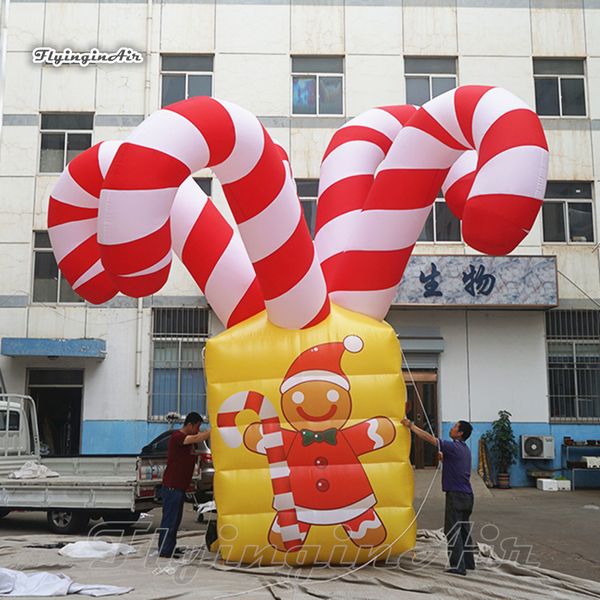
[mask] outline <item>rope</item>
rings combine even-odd
[[[557,269],[558,274],[559,274],[568,281],[596,306],[600,308],[600,303],[593,298],[583,289],[559,269]]]
[[[415,381],[402,348],[400,348],[404,367],[408,372],[414,389],[424,414],[426,420],[431,434],[434,435],[434,431],[421,397],[419,393],[418,388]]]

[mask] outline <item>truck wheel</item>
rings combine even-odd
[[[86,528],[89,522],[89,513],[84,511],[70,510],[59,510],[51,510],[47,512],[47,520],[49,528],[53,533],[66,534],[73,534],[81,531]]]
[[[8,509],[0,509],[0,519],[8,515],[11,511]]]
[[[104,512],[102,515],[103,520],[106,522],[111,522],[132,524],[138,521],[141,514],[142,513],[138,511],[120,510],[114,510],[116,511]]]

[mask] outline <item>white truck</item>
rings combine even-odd
[[[49,529],[57,533],[75,533],[84,529],[92,518],[124,524],[134,524],[142,511],[149,511],[161,503],[156,491],[162,482],[162,475],[166,466],[166,456],[99,455],[72,457],[41,457],[35,402],[30,396],[11,394],[0,394],[0,519],[13,511],[46,511]],[[52,477],[22,478],[8,477],[28,461],[32,461],[35,465],[42,465],[60,475]],[[198,460],[188,497],[193,498],[201,477]]]

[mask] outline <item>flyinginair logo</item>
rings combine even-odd
[[[130,48],[122,47],[116,52],[102,52],[95,47],[90,50],[85,52],[74,52],[69,47],[61,51],[48,47],[37,47],[32,52],[33,64],[46,64],[58,67],[64,65],[76,65],[84,67],[94,64],[133,63],[143,63],[143,57],[141,53]]]

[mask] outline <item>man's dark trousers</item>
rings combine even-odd
[[[471,528],[470,517],[473,509],[474,499],[473,494],[450,491],[446,493],[445,518],[444,531],[447,539],[450,568],[462,572],[475,568],[471,535]]]
[[[177,532],[181,522],[185,497],[185,492],[181,490],[173,488],[162,487],[161,491],[161,495],[163,503],[162,514],[162,518],[159,531],[159,540],[158,547],[160,556],[172,556],[176,546]]]

